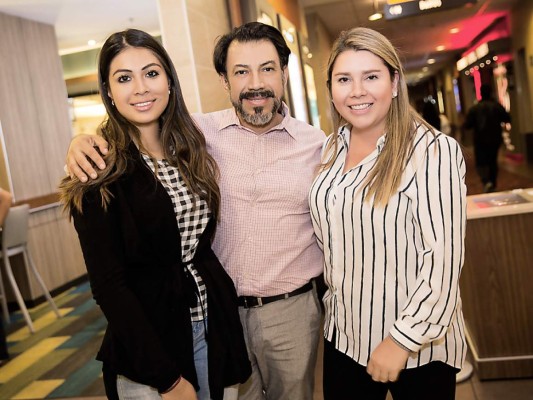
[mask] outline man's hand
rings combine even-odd
[[[179,383],[170,391],[161,395],[163,400],[197,400],[196,392],[194,388],[191,383],[182,377]]]
[[[96,166],[102,170],[105,168],[105,162],[95,147],[104,155],[108,153],[108,144],[101,136],[81,134],[72,139],[66,157],[67,172],[69,176],[76,175],[80,181],[85,182],[88,180],[87,174],[94,180],[98,176],[96,171],[91,164],[89,159],[93,161]]]
[[[367,367],[367,371],[374,381],[383,382],[393,382],[397,380],[401,371],[403,370],[409,356],[409,352],[399,346],[389,337],[387,337],[380,343],[372,353]]]

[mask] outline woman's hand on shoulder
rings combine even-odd
[[[191,383],[182,377],[177,385],[173,389],[168,392],[160,395],[163,400],[197,400],[197,397],[195,389]]]
[[[66,158],[66,171],[69,176],[75,175],[81,182],[86,182],[88,178],[87,174],[93,179],[97,179],[97,172],[93,167],[89,159],[102,170],[105,168],[105,163],[100,153],[104,155],[108,153],[108,142],[100,136],[81,134],[74,137],[70,143]]]
[[[401,347],[393,341],[390,337],[386,337],[376,348],[371,355],[367,367],[367,371],[374,381],[383,382],[393,382],[397,380],[401,371],[405,368],[405,365],[409,356],[409,352]]]

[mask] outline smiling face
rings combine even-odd
[[[169,80],[165,71],[157,57],[150,50],[143,48],[128,47],[117,55],[112,61],[109,70],[108,85],[108,96],[113,99],[116,108],[119,113],[133,124],[142,132],[146,129],[158,129],[159,118],[169,103]]]
[[[274,45],[269,41],[263,40],[261,41],[242,42],[234,41],[229,45],[227,57],[227,77],[223,77],[224,84],[230,95],[230,99],[237,112],[241,124],[258,133],[264,132],[281,122],[283,117],[278,112],[281,105],[286,79],[286,68],[282,69],[280,65],[279,56]]]
[[[389,70],[381,58],[366,50],[346,50],[339,54],[334,63],[331,76],[331,93],[333,104],[338,112],[352,127],[352,133],[372,135],[378,137],[385,133],[386,119],[391,105],[392,99],[396,96],[398,77],[396,72],[392,78]]]

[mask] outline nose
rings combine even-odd
[[[264,88],[264,84],[263,82],[262,75],[258,72],[251,72],[250,74],[249,89],[256,90]]]
[[[367,94],[365,86],[363,82],[358,80],[354,79],[352,83],[351,91],[350,96],[353,97],[359,97],[363,96]]]
[[[135,79],[135,94],[139,94],[141,95],[146,93],[147,91],[148,93],[148,86],[147,86],[145,81],[141,78],[142,79]]]

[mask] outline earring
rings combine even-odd
[[[397,97],[397,93],[395,91],[392,95],[392,98],[396,98]]]
[[[111,101],[113,107],[114,106],[115,106],[114,100]]]
[[[170,95],[171,91],[170,87],[168,90],[168,94]]]

